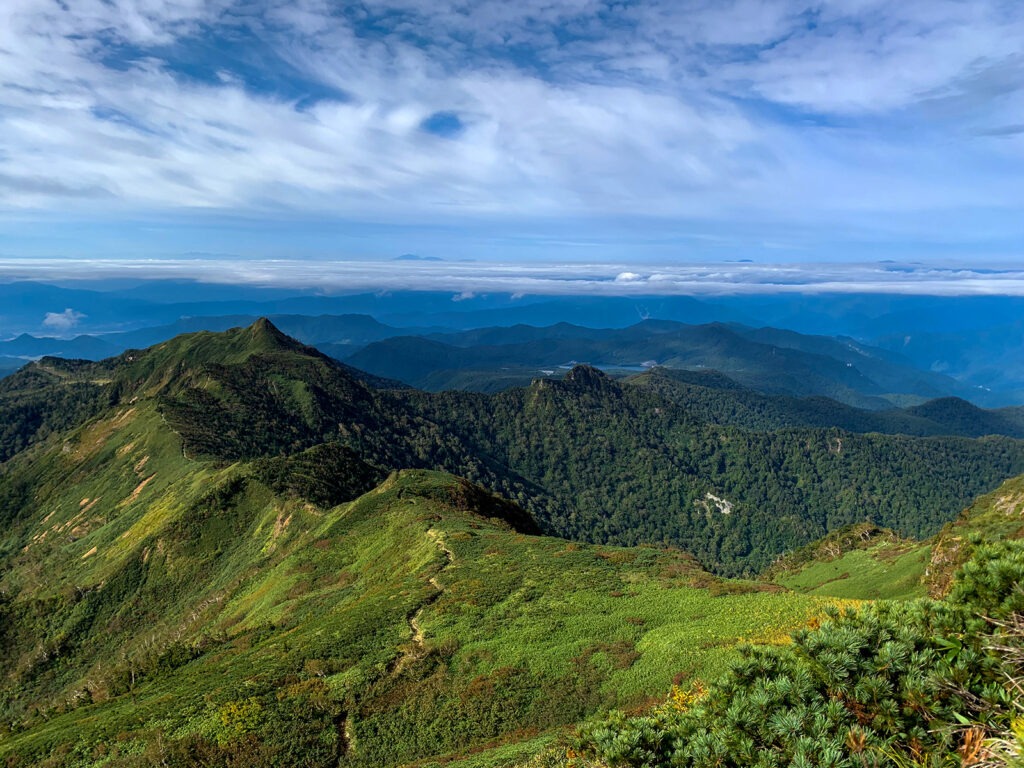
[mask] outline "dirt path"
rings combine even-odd
[[[437,575],[452,565],[454,561],[454,554],[444,541],[443,534],[435,529],[431,528],[426,533],[445,555],[446,561],[437,572],[428,579],[428,583],[434,588],[435,592],[426,599],[407,619],[411,633],[411,647],[407,648],[394,664],[392,671],[395,674],[399,673],[409,664],[419,660],[426,656],[425,636],[420,621],[423,612],[437,602],[445,589],[437,579]]]
[[[347,712],[343,712],[335,719],[335,725],[337,736],[337,743],[336,756],[339,761],[351,753],[354,749],[354,735],[351,728],[351,720]]]

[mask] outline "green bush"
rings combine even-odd
[[[667,705],[649,716],[628,718],[618,715],[583,730],[570,751],[613,766],[720,768],[727,766],[831,766],[855,768],[877,764],[959,766],[963,757],[979,754],[981,734],[1010,733],[1016,711],[1010,681],[1023,670],[1008,667],[1007,642],[1020,659],[1022,637],[983,617],[1020,619],[1024,603],[1024,542],[1008,542],[981,548],[959,572],[955,588],[946,602],[881,603],[835,612],[818,627],[794,633],[792,645],[779,648],[751,647],[695,708],[680,712]]]

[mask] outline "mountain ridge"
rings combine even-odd
[[[0,467],[0,684],[0,753],[17,765],[216,765],[397,766],[521,738],[526,728],[557,729],[612,707],[642,706],[652,693],[722,673],[746,641],[768,642],[819,618],[834,596],[711,575],[682,545],[731,574],[777,555],[814,531],[833,532],[873,509],[905,528],[937,529],[956,516],[958,500],[1024,469],[1024,446],[1013,440],[859,435],[836,429],[753,432],[709,423],[694,409],[583,364],[566,375],[495,395],[374,389],[344,366],[262,322],[220,334],[199,333],[98,363],[43,359],[0,386],[0,396],[36,397],[26,409],[10,409],[11,423],[37,432]],[[646,545],[627,548],[578,540],[616,533]],[[717,374],[685,377],[737,391]],[[535,535],[556,530],[574,534],[575,540]]]
[[[441,469],[485,485],[527,507],[546,532],[602,543],[672,543],[697,554],[706,565],[726,573],[754,572],[781,551],[866,517],[914,536],[930,535],[974,496],[1024,468],[1024,444],[1008,439],[919,438],[849,433],[829,428],[796,428],[760,433],[715,424],[686,404],[636,386],[618,383],[591,367],[574,368],[565,381],[542,379],[534,386],[487,396],[451,392],[435,394],[371,387],[346,366],[281,334],[270,322],[217,334],[200,332],[98,364],[73,364],[88,378],[80,415],[85,419],[106,403],[127,402],[142,395],[155,397],[157,411],[182,439],[185,453],[227,462],[288,456],[334,441],[363,466],[358,475],[401,468]],[[60,382],[44,385],[25,409],[10,408],[10,428],[19,440],[48,428],[45,399],[71,392]],[[929,473],[949,478],[956,495],[939,497]],[[727,499],[731,515],[711,515],[707,498]],[[14,388],[34,375],[35,366],[5,385]]]

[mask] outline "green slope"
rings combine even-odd
[[[903,539],[891,532],[869,524],[849,526],[780,558],[763,574],[763,578],[804,594],[860,599],[905,599],[929,595],[934,598],[944,597],[952,586],[954,574],[983,543],[1024,539],[1024,475],[1005,481],[995,491],[978,497],[953,521],[945,525],[936,535],[921,542]]]
[[[979,498],[960,514],[957,519],[943,527],[936,537],[927,571],[926,583],[930,594],[934,597],[944,597],[951,588],[955,571],[969,559],[981,543],[988,541],[1024,540],[1024,475],[1007,481],[994,491]]]
[[[4,548],[3,724],[0,751],[15,765],[70,765],[227,764],[384,766],[451,752],[573,722],[603,708],[639,703],[668,686],[675,675],[706,676],[720,670],[741,636],[770,635],[802,623],[821,609],[812,599],[714,579],[682,553],[589,546],[517,533],[509,523],[523,522],[521,511],[452,476],[427,472],[403,472],[350,503],[325,508],[297,495],[278,495],[259,480],[260,466],[184,459],[178,438],[164,428],[151,403],[139,403],[93,422],[34,460],[7,469],[32,481],[34,503],[18,516]]]
[[[880,601],[833,612],[817,626],[793,633],[791,644],[772,647],[753,645],[742,650],[740,659],[709,686],[674,695],[662,706],[634,717],[618,714],[588,725],[525,764],[537,768],[709,768],[713,766],[830,766],[852,768],[867,766],[1018,766],[1024,753],[1024,723],[1020,711],[1020,687],[1024,672],[1024,541],[980,545],[956,576],[945,600]]]
[[[218,391],[220,403],[242,403],[247,415],[254,388],[220,389],[215,375],[229,368],[158,348],[150,352],[178,371],[174,377],[142,354],[113,365],[109,377],[126,391],[121,401],[71,431],[55,433],[6,463],[0,476],[0,615],[0,724],[0,751],[11,765],[290,764],[382,766],[468,750],[570,723],[608,707],[638,704],[666,689],[676,677],[710,676],[723,667],[741,637],[774,636],[820,612],[821,601],[744,582],[720,581],[679,551],[593,546],[532,535],[536,524],[522,510],[450,475],[424,471],[396,473],[379,486],[383,472],[340,443],[320,444],[293,454],[245,460],[200,456],[176,430],[168,404],[189,390]],[[236,370],[251,370],[278,384],[279,399],[265,407],[283,410],[302,400],[273,365],[278,346],[250,354],[227,338]],[[316,357],[288,358],[310,382],[335,370]],[[318,412],[298,410],[299,434],[313,435]],[[217,337],[198,337],[212,358]]]
[[[661,700],[670,689],[723,673],[744,641],[783,643],[787,632],[817,618],[836,597],[903,596],[916,593],[909,577],[919,565],[899,539],[880,537],[865,548],[840,548],[832,564],[811,551],[809,569],[789,574],[795,589],[713,577],[680,550],[587,544],[539,535],[527,512],[465,480],[425,469],[390,472],[398,466],[459,468],[546,511],[565,509],[582,526],[624,503],[628,512],[653,516],[656,488],[675,495],[666,507],[683,527],[691,488],[708,504],[697,517],[727,532],[777,516],[782,504],[824,498],[834,481],[859,490],[850,505],[879,504],[885,488],[909,487],[936,471],[960,494],[984,479],[984,461],[1013,463],[1016,442],[893,439],[807,431],[759,435],[704,425],[670,402],[619,386],[591,368],[576,369],[568,379],[492,397],[376,392],[332,361],[259,324],[223,334],[200,334],[100,364],[36,365],[15,380],[11,393],[34,398],[37,409],[14,410],[15,425],[51,424],[0,469],[0,753],[11,766],[265,765],[384,766],[445,761],[480,751],[479,766],[520,755],[564,727],[612,707],[637,707]],[[762,513],[742,495],[727,514],[702,495],[725,480],[767,495]],[[1006,501],[1012,486],[969,519],[994,531],[1022,507]],[[44,406],[84,384],[89,395],[66,429]],[[778,493],[790,482],[810,495],[797,500]],[[861,568],[848,579],[833,579],[828,567]],[[823,510],[822,530],[843,518]],[[565,501],[543,504],[555,492]]]
[[[31,399],[31,405],[9,410],[7,451],[92,416],[109,403],[131,404],[133,398],[151,398],[160,416],[180,435],[187,455],[229,461],[285,457],[330,441],[347,450],[354,473],[362,478],[399,468],[441,469],[469,479],[510,497],[530,512],[546,532],[595,543],[675,545],[697,555],[705,566],[727,575],[755,574],[783,553],[848,524],[870,521],[916,538],[932,535],[980,493],[991,491],[1005,478],[1024,471],[1024,442],[1000,437],[976,438],[854,434],[835,428],[800,428],[754,431],[716,423],[685,401],[648,387],[617,384],[592,368],[578,367],[563,381],[545,381],[494,395],[378,390],[334,360],[292,341],[265,322],[219,334],[199,333],[83,368],[72,381],[36,364],[11,379],[11,397]]]
[[[911,599],[924,596],[927,592],[923,578],[931,552],[930,542],[923,543],[902,539],[890,531],[868,524],[858,524],[840,530],[777,560],[763,577],[800,593],[856,600]]]

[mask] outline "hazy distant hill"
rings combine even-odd
[[[27,334],[23,334],[13,339],[0,342],[0,354],[12,357],[19,357],[26,361],[30,358],[35,358],[48,355],[62,357],[69,359],[82,359],[97,360],[114,355],[126,348],[116,343],[109,342],[100,337],[81,335],[72,338],[38,337]]]
[[[544,328],[521,326],[475,330],[456,334],[434,334],[427,340],[399,337],[373,343],[345,359],[356,367],[434,391],[450,388],[455,381],[466,382],[466,371],[476,371],[479,380],[486,381],[486,373],[514,369],[550,370],[577,360],[605,367],[634,367],[655,364],[670,368],[719,370],[746,386],[766,393],[798,396],[821,395],[863,408],[891,408],[892,400],[925,399],[955,393],[969,393],[969,389],[944,376],[919,370],[896,355],[842,339],[804,336],[786,331],[716,324],[693,326],[664,321],[645,321],[623,329],[587,329],[565,324]]]

